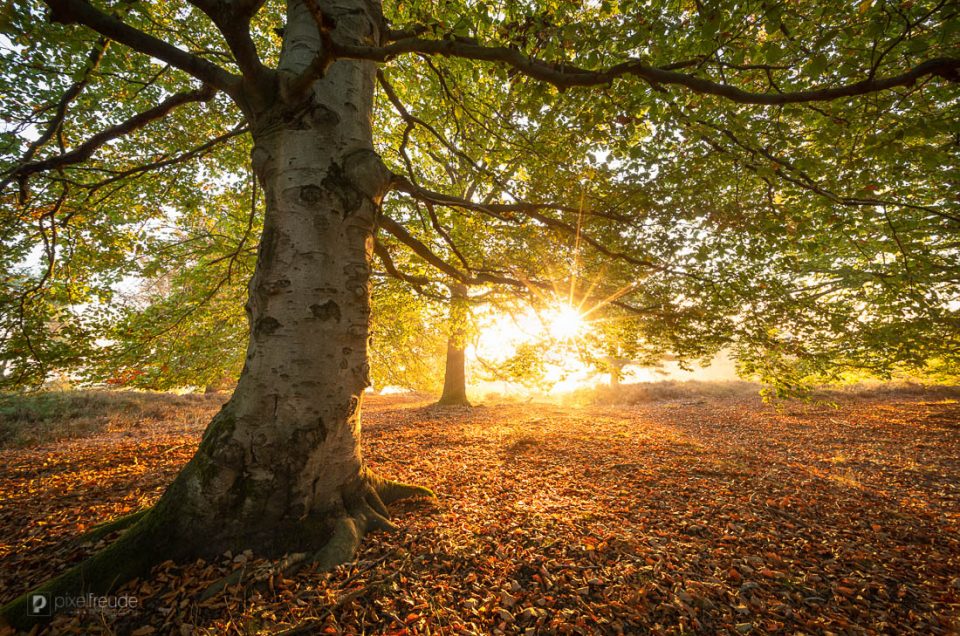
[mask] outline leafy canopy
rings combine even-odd
[[[379,270],[431,298],[453,281],[516,291],[542,303],[553,286],[574,287],[586,305],[604,304],[611,322],[621,318],[642,350],[698,359],[730,347],[744,370],[784,388],[853,371],[882,375],[904,370],[955,377],[960,354],[958,115],[958,6],[950,1],[774,2],[518,2],[406,1],[386,3],[384,38],[367,46],[344,43],[327,24],[326,49],[306,76],[290,79],[274,71],[283,40],[284,2],[88,2],[81,0],[28,1],[3,5],[0,57],[2,216],[0,351],[5,386],[28,386],[64,369],[99,380],[127,370],[157,386],[205,383],[236,371],[243,357],[242,295],[255,260],[260,207],[248,164],[251,146],[240,78],[306,83],[341,58],[371,59],[382,65],[374,112],[377,150],[395,176],[378,235]],[[407,295],[404,308],[434,319],[439,314]],[[130,300],[131,281],[151,281],[152,291]],[[326,5],[309,2],[321,19]]]

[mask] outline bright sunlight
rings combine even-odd
[[[490,360],[496,360],[512,356],[519,345],[541,342],[550,339],[567,343],[588,333],[589,323],[576,309],[566,304],[558,304],[550,308],[539,310],[528,308],[521,312],[515,313],[496,312],[489,314],[479,320],[479,335],[474,357]]]
[[[564,341],[571,340],[584,333],[588,326],[584,316],[575,308],[567,304],[561,304],[560,306],[543,312],[542,317],[546,324],[548,332],[553,339]]]
[[[551,393],[567,391],[600,383],[603,379],[593,368],[583,362],[580,356],[579,345],[590,332],[591,324],[582,313],[567,303],[559,302],[540,310],[529,308],[517,313],[491,313],[481,319],[475,345],[468,347],[467,354],[470,361],[482,368],[489,368],[501,365],[519,355],[525,348],[536,347],[541,361],[542,381]],[[499,390],[508,390],[506,386],[500,385]]]

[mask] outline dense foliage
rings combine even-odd
[[[386,60],[377,93],[376,136],[383,159],[398,177],[398,191],[387,199],[378,251],[381,272],[401,277],[415,292],[382,282],[373,372],[393,384],[409,369],[429,386],[429,366],[441,353],[444,284],[463,278],[476,290],[509,289],[543,304],[551,285],[574,286],[586,307],[604,303],[607,315],[627,317],[632,333],[616,335],[651,355],[703,358],[730,347],[744,370],[784,389],[845,374],[909,372],[949,378],[960,368],[960,255],[958,60],[960,20],[956,3],[936,1],[643,3],[629,1],[505,3],[416,1],[384,5],[390,25],[409,28],[378,49],[340,54]],[[236,373],[242,363],[245,325],[241,307],[256,251],[260,219],[248,163],[250,146],[243,116],[222,92],[197,88],[185,72],[85,28],[52,23],[43,2],[4,4],[0,62],[2,209],[0,353],[5,387],[35,386],[58,370],[83,378],[158,387],[207,384]],[[97,8],[231,72],[239,68],[230,48],[204,14],[189,3],[95,2]],[[265,65],[275,64],[281,42],[283,6],[268,1],[251,22],[252,39]]]

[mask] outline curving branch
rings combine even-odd
[[[754,147],[744,142],[730,129],[699,119],[684,118],[688,120],[715,131],[749,154],[762,156],[776,165],[775,174],[789,183],[818,195],[835,203],[849,207],[862,207],[893,206],[921,211],[956,222],[960,222],[960,217],[953,215],[931,206],[911,203],[895,199],[884,199],[869,196],[853,197],[838,194],[822,186],[819,181],[802,170],[785,157],[777,155],[762,147]],[[728,153],[728,149],[698,131],[694,131],[697,136],[708,144],[715,150],[721,153]],[[757,166],[749,162],[744,162],[745,167],[757,173]],[[791,176],[787,171],[791,172],[798,176]]]
[[[450,234],[442,225],[437,215],[433,204],[427,203],[426,206],[431,225],[435,231],[443,240],[464,267],[470,272],[472,269],[463,253],[458,247]]]
[[[438,282],[423,276],[414,275],[403,272],[397,267],[386,245],[375,238],[374,251],[380,261],[384,265],[385,272],[373,272],[380,276],[387,276],[410,284],[415,290],[418,295],[441,302],[447,302],[449,298],[425,288],[427,286]],[[471,300],[476,300],[481,297],[471,297]]]
[[[56,105],[53,116],[48,122],[45,128],[38,138],[30,143],[17,165],[22,165],[30,163],[35,155],[61,128],[66,117],[67,109],[69,105],[83,90],[88,84],[92,74],[100,64],[109,42],[108,38],[100,37],[90,50],[87,56],[87,62],[79,77],[62,95]],[[8,170],[0,182],[0,191],[4,190],[14,178]],[[20,197],[22,201],[28,195],[25,189],[21,188]]]
[[[378,240],[374,241],[374,251],[383,265],[388,275],[401,281],[409,283],[419,290],[422,286],[430,284],[431,280],[427,277],[408,274],[400,271],[394,262],[388,250],[384,244]]]
[[[59,196],[52,206],[38,218],[38,228],[43,244],[47,265],[41,277],[31,286],[20,294],[17,303],[17,323],[30,353],[42,370],[46,370],[46,363],[34,344],[27,322],[27,305],[31,297],[41,291],[53,275],[57,257],[57,223],[56,218],[66,202],[69,189],[64,185]],[[17,385],[21,384],[27,371],[27,367],[23,367],[16,381]],[[49,227],[44,226],[45,219],[49,223]]]
[[[403,225],[382,214],[379,218],[379,225],[390,234],[410,249],[423,260],[451,278],[467,285],[500,284],[518,287],[530,288],[530,282],[488,272],[477,272],[470,274],[461,271],[438,256],[425,244],[410,234]],[[542,286],[548,286],[545,282]]]
[[[419,126],[425,129],[449,151],[466,162],[477,171],[481,171],[479,165],[468,155],[462,151],[451,142],[432,125],[409,112],[382,71],[377,70],[377,79],[385,94],[397,113],[407,125],[408,130],[415,126]]]
[[[108,142],[136,131],[152,122],[162,118],[178,107],[189,103],[210,101],[217,92],[212,86],[206,85],[198,90],[176,93],[152,108],[137,114],[123,122],[98,133],[70,151],[41,160],[22,164],[9,171],[9,177],[20,181],[22,194],[26,193],[26,180],[33,174],[84,162],[92,156],[94,152]]]
[[[86,0],[44,0],[51,10],[50,20],[65,24],[81,24],[111,39],[121,43],[135,50],[163,61],[231,95],[238,95],[241,87],[241,78],[227,71],[210,61],[181,49],[127,24],[121,20],[102,11],[95,7]]]
[[[233,138],[250,132],[250,127],[242,123],[231,130],[180,154],[155,161],[150,163],[137,166],[124,170],[114,172],[106,179],[89,185],[81,184],[92,192],[131,176],[137,175],[164,168],[171,165],[184,163],[198,156],[202,156],[220,144]]]
[[[469,285],[494,284],[529,290],[554,290],[555,286],[548,282],[532,280],[525,277],[516,278],[492,272],[480,271],[469,274],[446,262],[426,245],[410,234],[403,225],[382,214],[379,218],[379,225],[426,262],[456,281]],[[400,272],[393,264],[389,254],[382,245],[379,252],[375,244],[375,250],[387,269],[389,274],[416,285],[429,283],[427,278],[410,276]],[[599,300],[599,304],[609,304],[639,315],[649,314],[660,309],[660,305],[645,307],[635,307],[618,299],[624,294],[615,293]]]
[[[431,206],[438,205],[479,211],[505,221],[517,222],[516,214],[525,215],[553,228],[578,235],[583,234],[580,230],[559,220],[543,215],[539,211],[552,210],[581,214],[579,208],[547,203],[531,203],[520,201],[514,204],[492,204],[488,200],[481,203],[472,201],[467,197],[450,196],[424,188],[413,180],[413,167],[405,149],[412,128],[417,125],[426,129],[446,148],[469,164],[476,172],[489,174],[504,191],[509,189],[503,182],[455,146],[430,124],[411,114],[401,101],[382,71],[378,71],[377,77],[387,97],[406,124],[400,151],[410,176],[394,175],[391,185],[392,189],[406,193],[418,200],[427,204],[433,226],[466,268],[471,269],[436,218]],[[635,265],[657,268],[652,262],[634,258],[627,254],[610,251],[601,244],[589,237],[584,237],[584,241],[606,255],[626,260]],[[438,162],[444,163],[439,157],[434,157]],[[613,220],[627,221],[621,217]],[[601,213],[599,216],[613,217]]]
[[[505,64],[528,76],[563,89],[567,88],[606,85],[621,77],[633,76],[644,80],[655,86],[678,85],[697,93],[713,95],[743,104],[772,105],[828,101],[874,93],[902,86],[909,86],[925,76],[939,76],[951,82],[960,82],[960,58],[942,57],[925,61],[900,74],[884,78],[873,77],[842,86],[822,87],[793,92],[758,93],[675,70],[676,66],[658,67],[649,65],[638,59],[632,59],[605,69],[590,70],[564,63],[553,63],[527,55],[516,49],[499,46],[486,46],[464,38],[453,38],[440,40],[411,37],[397,40],[384,46],[361,46],[337,42],[335,38],[329,37],[329,45],[333,49],[325,54],[329,61],[338,58],[361,59],[385,62],[404,54],[440,55]]]
[[[380,215],[379,220],[379,226],[395,237],[399,241],[408,247],[425,261],[451,278],[466,284],[478,284],[494,281],[480,280],[480,274],[472,276],[461,271],[438,256],[428,247],[409,233],[404,226],[385,215]]]
[[[581,214],[581,209],[557,204],[538,204],[522,203],[518,205],[499,206],[490,202],[495,193],[490,193],[482,203],[473,204],[469,193],[457,199],[422,188],[415,178],[412,163],[405,149],[410,139],[410,134],[415,126],[423,127],[449,151],[470,166],[476,173],[488,176],[504,192],[516,199],[504,179],[476,161],[450,141],[432,125],[411,113],[402,102],[382,70],[377,70],[377,78],[385,94],[397,113],[406,124],[399,152],[407,168],[407,178],[395,174],[392,187],[428,204],[441,204],[464,208],[474,205],[473,209],[505,214],[539,208]],[[491,135],[499,136],[495,131],[490,129],[483,121],[471,112],[467,105],[453,96],[446,84],[441,72],[427,56],[423,58],[436,75],[446,95],[463,109],[474,121]],[[633,223],[635,219],[607,211],[591,211],[587,214],[623,223]],[[444,167],[453,182],[458,179],[452,166],[437,154],[427,150],[427,154]],[[537,153],[528,139],[524,151]],[[466,191],[472,192],[473,186]]]
[[[196,7],[211,19],[223,36],[241,71],[246,77],[261,78],[268,74],[268,70],[262,63],[250,32],[250,21],[262,5],[263,1],[238,3],[238,2],[225,3],[218,0],[188,0],[189,3]]]
[[[552,210],[577,213],[577,209],[570,206],[548,203],[533,203],[521,201],[509,204],[481,203],[462,198],[433,191],[416,184],[403,175],[394,175],[391,181],[392,190],[405,193],[416,199],[427,203],[483,212],[492,214],[504,220],[511,220],[510,215],[514,213],[526,213],[543,210]]]
[[[662,271],[666,268],[647,259],[638,258],[629,253],[616,251],[612,249],[568,223],[544,214],[545,209],[570,212],[579,212],[576,208],[554,204],[521,202],[510,204],[491,204],[479,203],[460,198],[431,191],[412,183],[404,177],[395,175],[392,184],[394,190],[408,194],[416,199],[429,203],[482,212],[503,221],[518,222],[517,215],[525,216],[551,228],[559,230],[572,236],[578,236],[580,240],[589,245],[603,255],[624,261],[636,266]]]
[[[479,163],[453,143],[434,126],[411,113],[402,102],[382,71],[378,70],[377,75],[378,81],[383,89],[385,94],[399,116],[403,119],[406,124],[399,152],[407,168],[409,179],[416,185],[412,163],[406,151],[406,147],[410,140],[410,135],[417,125],[426,130],[444,147],[451,153],[467,164],[477,174],[488,176],[502,191],[509,193],[510,189],[503,179],[488,168]],[[457,181],[455,174],[448,163],[435,154],[428,151],[426,152],[445,168],[452,181]],[[493,133],[481,122],[474,116],[464,104],[460,103],[460,107],[489,132]],[[445,89],[448,95],[450,90]]]

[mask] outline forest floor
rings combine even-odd
[[[843,397],[837,405],[790,402],[773,409],[753,395],[689,396],[629,405],[566,407],[554,404],[520,403],[441,409],[418,397],[371,397],[365,404],[365,455],[381,475],[436,489],[437,502],[400,502],[393,508],[400,533],[369,535],[355,561],[330,573],[303,571],[290,579],[271,579],[260,589],[237,588],[201,603],[196,595],[234,567],[252,572],[264,564],[248,554],[226,555],[218,562],[158,566],[149,579],[132,582],[116,593],[136,596],[139,606],[134,612],[99,618],[60,617],[49,628],[52,633],[188,634],[261,633],[454,633],[955,634],[960,633],[960,404],[955,393],[884,392]],[[84,432],[83,437],[0,451],[0,602],[9,600],[81,559],[98,546],[75,544],[74,536],[95,524],[152,503],[195,449],[206,422],[225,398],[156,396],[123,402],[124,414]]]

